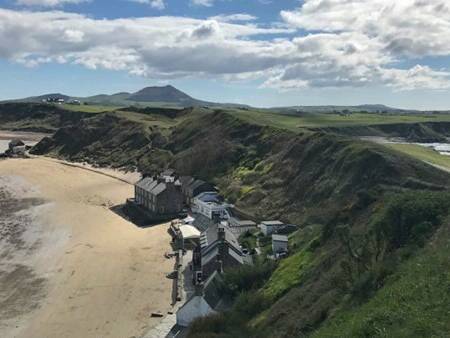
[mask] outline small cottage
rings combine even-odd
[[[280,221],[276,220],[274,221],[264,221],[258,226],[263,234],[266,236],[268,236],[276,232],[284,227],[284,223]]]

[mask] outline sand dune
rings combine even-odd
[[[150,317],[151,312],[158,311],[165,313],[170,310],[172,283],[164,275],[173,269],[174,262],[163,257],[164,252],[170,250],[167,225],[144,229],[137,228],[108,209],[112,206],[119,204],[132,195],[133,186],[104,175],[40,158],[25,160],[12,160],[0,161],[0,184],[5,192],[2,200],[11,200],[11,190],[16,189],[16,204],[30,202],[24,210],[10,212],[10,216],[6,222],[6,214],[2,212],[3,226],[19,214],[28,215],[25,229],[18,236],[26,245],[24,250],[9,244],[9,256],[5,254],[6,246],[0,247],[0,287],[6,292],[0,295],[0,304],[5,310],[0,312],[0,337],[139,337],[161,321]],[[18,288],[29,292],[27,299],[17,300]],[[13,271],[16,266],[22,266],[23,271]]]

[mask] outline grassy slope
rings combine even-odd
[[[450,170],[450,156],[441,155],[441,154],[433,149],[418,145],[410,144],[397,144],[389,143],[391,144],[386,144],[386,146],[406,154],[423,161],[428,162],[434,165]]]
[[[250,122],[262,125],[272,126],[286,129],[296,131],[300,128],[309,127],[336,127],[359,126],[366,126],[382,124],[407,123],[429,122],[450,121],[450,114],[430,115],[413,115],[375,114],[357,113],[346,116],[335,114],[321,114],[317,113],[311,114],[306,114],[298,116],[292,115],[284,115],[265,111],[251,110],[233,110],[233,114]]]
[[[450,333],[450,323],[449,319],[450,311],[450,222],[435,235],[433,240],[411,260],[406,263],[394,274],[387,281],[385,287],[378,292],[374,297],[361,307],[350,309],[344,309],[331,321],[311,336],[318,338],[329,337],[447,337]]]
[[[99,105],[78,105],[64,104],[59,106],[63,109],[73,111],[89,113],[99,113],[108,112],[120,109],[122,107],[121,106]]]

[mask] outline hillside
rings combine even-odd
[[[321,130],[300,129],[295,132],[249,121],[235,112],[191,110],[171,118],[172,123],[147,125],[139,120],[130,120],[127,114],[117,112],[93,115],[61,129],[51,138],[46,138],[32,152],[101,165],[111,165],[119,167],[137,167],[141,172],[152,173],[166,167],[174,167],[182,174],[192,174],[215,182],[230,201],[243,211],[258,218],[277,218],[300,225],[300,229],[290,237],[291,256],[274,267],[269,262],[261,261],[261,270],[239,271],[232,277],[236,286],[230,296],[236,301],[230,312],[197,322],[192,328],[191,337],[300,337],[304,336],[331,337],[336,330],[344,336],[372,336],[377,328],[393,334],[401,330],[376,311],[394,311],[396,305],[385,301],[387,294],[402,299],[411,306],[403,309],[402,316],[407,319],[402,326],[406,335],[429,329],[427,325],[419,323],[418,313],[432,306],[442,313],[448,313],[448,303],[438,303],[438,293],[446,293],[445,275],[448,271],[448,235],[447,228],[450,206],[450,176],[428,165],[379,145],[350,138]],[[435,261],[429,268],[437,274],[436,280],[428,281],[415,264]],[[437,315],[434,320],[439,323],[434,332],[438,335],[448,329],[442,318]],[[403,292],[403,287],[417,281],[417,294]],[[429,287],[433,287],[433,296],[426,300],[421,296]],[[252,275],[252,284],[242,283],[248,274]],[[350,320],[357,313],[357,321]]]
[[[69,111],[55,105],[28,103],[5,103],[0,105],[0,123],[1,129],[28,131],[50,133],[54,132],[59,128],[77,123],[81,119],[90,116],[90,114],[77,111]]]
[[[147,87],[133,93],[121,92],[109,95],[107,94],[102,94],[85,97],[80,97],[61,94],[47,94],[15,100],[15,102],[40,103],[43,101],[56,98],[65,100],[67,102],[73,100],[78,100],[83,103],[103,105],[120,106],[140,106],[144,107],[149,106],[156,106],[161,107],[165,106],[174,107],[183,107],[207,105],[218,106],[222,104],[212,103],[195,99],[185,93],[170,85],[166,86],[159,86]]]

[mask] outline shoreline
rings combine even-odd
[[[0,129],[0,140],[9,140],[13,139],[18,138],[24,141],[37,142],[38,142],[43,138],[49,136],[51,136],[51,134],[33,132],[23,131],[18,131],[4,130]]]
[[[123,202],[134,193],[131,183],[120,179],[120,173],[115,177],[103,172],[61,162],[52,159],[36,157],[31,159],[8,159],[0,162],[0,178],[11,177],[21,177],[34,192],[36,197],[45,201],[41,215],[33,215],[44,225],[38,232],[41,236],[56,231],[61,231],[62,241],[42,241],[30,257],[42,261],[43,253],[52,253],[53,260],[43,265],[42,271],[32,271],[46,280],[35,310],[16,315],[15,321],[19,327],[15,337],[97,337],[101,336],[120,337],[140,337],[162,322],[165,318],[151,318],[151,312],[160,312],[165,315],[172,310],[172,281],[164,276],[173,270],[174,261],[164,258],[164,253],[171,250],[167,224],[145,229],[138,228],[114,213],[110,208]],[[54,251],[49,243],[60,243]],[[0,325],[0,336],[11,336],[3,332]]]

